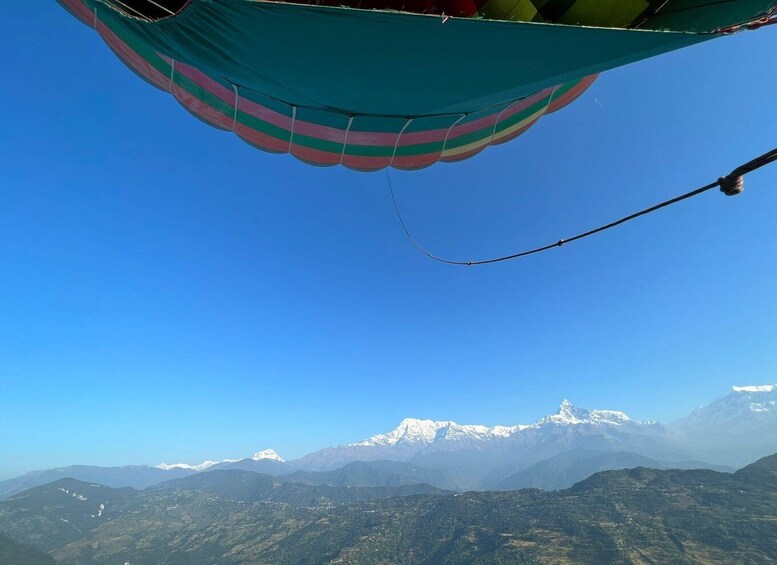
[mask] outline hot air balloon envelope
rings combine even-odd
[[[670,27],[681,31],[608,28],[475,18],[445,18],[435,15],[249,0],[188,0],[166,17],[144,18],[130,12],[150,0],[59,0],[70,12],[95,29],[120,58],[147,81],[171,94],[187,109],[210,125],[234,132],[248,142],[267,151],[288,152],[305,161],[319,165],[341,164],[358,170],[374,170],[389,166],[412,169],[471,156],[489,145],[513,139],[544,115],[569,103],[593,81],[597,73],[717,37],[716,30],[754,20],[774,10],[777,0],[750,0],[707,6],[697,0],[673,0],[688,6],[673,17],[659,13],[649,22],[651,27]],[[509,0],[516,4],[531,0]]]

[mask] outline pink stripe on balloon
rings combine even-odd
[[[341,157],[339,153],[336,154],[300,145],[293,144],[290,153],[295,157],[307,163],[325,166],[331,166],[339,164]]]
[[[154,85],[163,90],[167,91],[169,84],[169,78],[161,73],[152,65],[129,46],[120,38],[106,25],[98,18],[96,30],[106,43],[117,55],[120,59]]]
[[[342,164],[347,167],[354,170],[368,172],[383,169],[389,165],[391,161],[391,157],[361,156],[348,155],[346,154],[343,159]]]
[[[252,145],[273,153],[287,153],[289,149],[289,144],[288,140],[282,140],[259,131],[244,125],[245,124],[238,123],[235,128],[235,133],[243,140]]]
[[[91,27],[94,22],[94,13],[89,10],[85,3],[80,0],[59,0],[62,4],[85,24]]]
[[[571,89],[558,98],[553,100],[548,110],[548,113],[552,113],[561,109],[576,99],[592,85],[594,81],[598,78],[598,74],[586,77]]]

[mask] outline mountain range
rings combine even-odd
[[[314,485],[380,487],[428,483],[438,488],[461,491],[534,487],[549,489],[563,489],[597,471],[642,465],[657,468],[732,470],[777,450],[777,385],[734,386],[731,393],[666,426],[656,422],[631,420],[626,414],[612,410],[588,410],[564,401],[556,413],[531,424],[492,427],[407,418],[395,430],[354,443],[320,450],[288,462],[272,450],[260,451],[251,457],[191,464],[181,463],[110,468],[78,466],[39,471],[0,482],[0,500],[31,487],[67,477],[109,486],[141,489],[160,482],[220,470],[238,470],[290,477],[300,483]]]
[[[320,563],[467,563],[768,563],[777,560],[777,455],[771,455],[730,474],[707,470],[659,470],[643,467],[597,473],[565,490],[547,492],[535,489],[497,492],[447,493],[425,485],[398,488],[314,487],[248,471],[226,470],[197,473],[140,491],[128,488],[117,489],[65,478],[24,491],[0,503],[0,558],[10,557],[9,564],[59,563],[63,565],[164,563],[275,564]]]

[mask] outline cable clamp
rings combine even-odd
[[[727,196],[735,196],[741,194],[744,189],[744,177],[740,175],[728,175],[719,179],[720,190]]]

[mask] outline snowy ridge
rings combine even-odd
[[[202,463],[195,465],[191,465],[183,463],[170,464],[162,463],[156,466],[158,468],[162,470],[185,469],[199,472],[220,464],[227,463],[234,463],[240,461],[239,459],[225,459],[220,461],[216,461],[208,460]],[[252,458],[255,461],[266,459],[277,461],[282,463],[286,461],[281,457],[272,449],[267,449],[255,453]]]
[[[511,426],[462,425],[452,421],[406,418],[392,431],[372,436],[359,442],[321,449],[292,462],[301,469],[318,471],[335,469],[354,461],[414,461],[424,460],[423,465],[444,465],[441,461],[468,460],[485,470],[489,465],[520,465],[533,460],[540,453],[550,456],[578,445],[603,449],[615,449],[638,448],[649,455],[671,455],[674,451],[667,431],[657,423],[632,420],[622,412],[610,410],[590,410],[574,406],[568,400],[564,400],[555,414],[544,417],[532,424],[519,424]]]
[[[625,413],[609,410],[589,410],[572,405],[568,400],[564,400],[556,414],[544,417],[534,424],[528,425],[521,424],[510,426],[461,425],[451,421],[438,421],[407,418],[401,421],[398,427],[389,433],[375,435],[360,442],[349,444],[343,447],[359,447],[392,446],[405,444],[430,445],[438,441],[484,440],[506,438],[529,428],[536,428],[546,425],[579,425],[584,424],[621,425],[632,421]]]
[[[748,393],[767,392],[773,392],[777,385],[755,385],[753,386],[733,386],[732,388],[734,392],[744,392]]]
[[[589,410],[573,406],[566,398],[562,403],[557,414],[545,417],[538,422],[535,426],[546,424],[571,425],[588,424],[621,425],[632,421],[627,415],[622,412],[610,410]]]
[[[777,385],[752,385],[748,386],[733,386],[732,388],[736,397],[742,398],[749,402],[748,406],[751,413],[768,413],[774,410],[777,405]]]
[[[158,468],[163,470],[182,469],[197,471],[202,471],[221,463],[230,463],[238,461],[234,459],[226,459],[221,461],[216,461],[208,460],[197,465],[193,465],[182,463],[170,464],[162,463],[156,466]]]
[[[351,446],[392,446],[405,443],[412,444],[431,444],[439,440],[445,440],[486,439],[500,437],[507,437],[525,426],[499,426],[489,427],[481,425],[460,425],[451,421],[437,421],[406,418],[400,423],[398,427],[389,433],[376,435],[360,442],[347,445]]]

